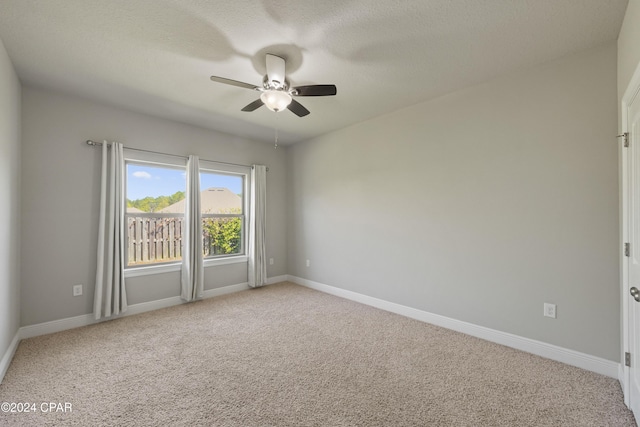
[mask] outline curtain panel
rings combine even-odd
[[[102,148],[101,187],[98,233],[97,263],[94,302],[94,316],[96,320],[117,315],[127,310],[127,304],[124,274],[124,247],[125,243],[124,228],[125,197],[124,192],[124,161],[123,144],[115,142],[110,145],[104,140]]]
[[[186,301],[193,301],[203,298],[204,289],[204,271],[202,246],[203,242],[202,235],[202,221],[200,215],[201,211],[200,190],[200,179],[199,160],[198,156],[190,155],[187,165],[186,194],[184,220],[182,265],[181,274],[181,298]]]
[[[248,281],[250,287],[259,287],[265,285],[267,280],[266,265],[266,247],[265,243],[266,223],[266,166],[262,165],[253,165],[251,172],[251,193],[249,235],[249,241]]]

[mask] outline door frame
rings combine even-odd
[[[629,209],[630,187],[629,183],[630,175],[630,156],[624,146],[624,138],[618,138],[619,178],[620,218],[620,235],[619,254],[620,264],[621,324],[622,328],[621,333],[622,340],[620,360],[619,379],[622,387],[624,398],[624,402],[629,408],[630,404],[630,369],[625,364],[625,352],[629,351],[630,341],[629,337],[630,329],[629,306],[630,301],[629,294],[629,265],[630,257],[625,256],[624,249],[624,243],[630,242],[629,229]],[[620,111],[620,135],[629,132],[628,113],[629,106],[640,94],[640,64],[639,62],[621,100]],[[631,248],[631,250],[640,250],[640,248]]]

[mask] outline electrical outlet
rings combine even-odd
[[[271,258],[269,260],[269,265],[274,265],[274,260],[275,259]]]
[[[306,262],[306,267],[310,267],[310,263],[311,264],[309,259],[307,259]]]
[[[73,286],[73,296],[79,296],[83,295],[83,286],[82,284],[78,284]]]
[[[545,317],[556,318],[556,305],[554,304],[548,303],[544,303],[544,315]]]

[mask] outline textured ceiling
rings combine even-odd
[[[1,0],[0,5],[0,36],[23,83],[68,92],[151,114],[272,143],[276,123],[280,130],[280,143],[297,142],[523,68],[617,39],[628,0],[252,0]],[[265,72],[264,53],[274,53],[287,59],[287,75],[293,85],[334,83],[338,89],[338,96],[297,98],[312,114],[300,119],[288,111],[274,113],[263,107],[249,114],[239,110],[258,97],[258,92],[209,81],[210,74],[259,85]]]

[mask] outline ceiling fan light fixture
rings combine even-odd
[[[284,110],[291,103],[292,99],[291,95],[285,91],[277,90],[270,89],[263,92],[260,96],[260,98],[263,102],[271,111],[278,112]]]

